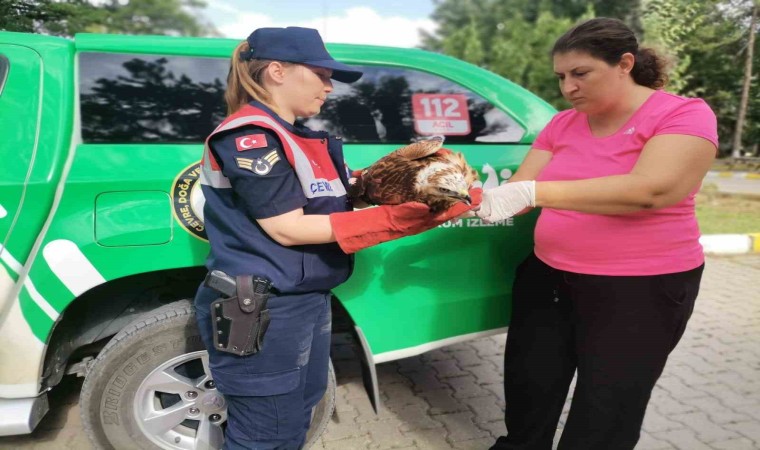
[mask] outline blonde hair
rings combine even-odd
[[[277,113],[277,108],[273,104],[271,95],[265,88],[263,84],[263,76],[265,70],[273,60],[260,59],[242,60],[240,56],[241,52],[248,52],[250,48],[247,41],[242,41],[233,52],[230,63],[230,68],[227,79],[227,87],[224,95],[228,114],[233,114],[250,101],[255,100],[265,104]],[[289,65],[292,63],[280,62],[284,65]]]

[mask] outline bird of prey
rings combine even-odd
[[[416,142],[396,150],[380,159],[370,166],[360,171],[358,175],[350,180],[349,196],[360,199],[370,204],[382,204],[391,205],[414,201],[427,204],[433,212],[443,211],[459,201],[470,202],[468,190],[478,178],[478,173],[468,165],[463,155],[443,148],[443,137],[437,136],[430,139]]]

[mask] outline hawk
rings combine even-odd
[[[437,136],[427,140],[416,142],[396,150],[380,159],[370,166],[362,170],[359,175],[351,179],[348,192],[350,197],[360,199],[370,204],[382,204],[391,205],[414,201],[427,204],[433,213],[443,211],[459,201],[470,203],[469,190],[474,182],[478,180],[478,173],[468,165],[463,155],[443,148],[443,137]]]

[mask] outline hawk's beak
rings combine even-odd
[[[460,196],[460,197],[463,201],[469,205],[471,205],[471,198],[468,191],[464,190],[459,192]]]

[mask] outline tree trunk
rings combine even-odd
[[[732,157],[737,158],[742,156],[741,152],[742,148],[742,133],[748,106],[749,92],[752,74],[752,63],[754,47],[755,27],[758,11],[758,6],[757,2],[753,2],[751,19],[749,29],[749,36],[745,63],[745,67],[740,105],[737,119],[732,148]]]

